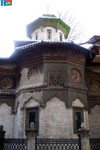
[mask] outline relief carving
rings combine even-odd
[[[61,72],[48,72],[48,85],[52,87],[62,87],[64,84],[63,76]]]

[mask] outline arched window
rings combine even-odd
[[[49,29],[47,31],[47,39],[50,40],[51,38],[52,31]]]
[[[73,121],[74,129],[74,133],[78,133],[77,132],[81,127],[82,122],[84,122],[83,112],[83,108],[78,107],[74,107],[73,110]]]
[[[37,131],[38,131],[39,125],[39,108],[37,107],[33,107],[35,108],[26,108],[26,129],[30,129],[30,124],[33,123],[34,123],[34,126]]]
[[[78,129],[82,128],[81,127],[81,125],[84,121],[84,104],[79,100],[81,99],[76,98],[78,99],[76,99],[72,102],[73,110],[73,127],[74,133],[77,133]]]
[[[60,31],[59,36],[60,41],[62,41],[62,33]]]
[[[38,32],[36,32],[35,35],[35,40],[38,40]]]

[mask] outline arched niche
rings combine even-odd
[[[40,115],[40,133],[41,137],[59,138],[68,137],[70,134],[70,124],[69,113],[70,115],[69,109],[66,108],[65,102],[60,99],[57,97],[52,97],[52,98],[48,100],[45,107],[43,108],[41,108]]]
[[[7,105],[6,103],[2,103],[1,105],[0,103],[0,116],[3,115],[7,115],[7,114],[11,115],[11,106]]]
[[[37,107],[41,106],[40,105],[39,101],[35,99],[32,97],[30,97],[30,98],[26,100],[21,108],[22,111],[25,107],[26,108]]]
[[[49,101],[53,99],[54,99],[54,97],[58,98],[59,100],[64,102],[66,107],[68,107],[68,100],[67,102],[68,98],[67,92],[63,91],[58,92],[56,91],[48,91],[48,94],[46,91],[43,95],[43,99],[42,104],[43,107],[46,107],[46,105],[48,102]]]

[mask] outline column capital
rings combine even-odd
[[[78,130],[78,135],[82,137],[89,137],[90,135],[89,134],[89,130],[84,128],[82,128]]]
[[[34,138],[37,134],[37,130],[35,129],[28,129],[27,128],[26,133],[27,138]]]

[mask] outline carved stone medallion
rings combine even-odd
[[[30,79],[37,76],[38,72],[38,69],[36,68],[31,68],[28,72],[28,73],[27,77],[28,75],[28,79]]]
[[[73,69],[71,75],[72,73],[72,78],[74,82],[78,82],[80,79],[81,74],[80,73],[78,69]]]
[[[63,80],[63,76],[61,72],[48,72],[48,82],[49,86],[56,87],[58,87],[63,86],[64,82]]]
[[[13,85],[13,80],[10,78],[3,78],[0,82],[0,87],[3,89],[10,89]]]

